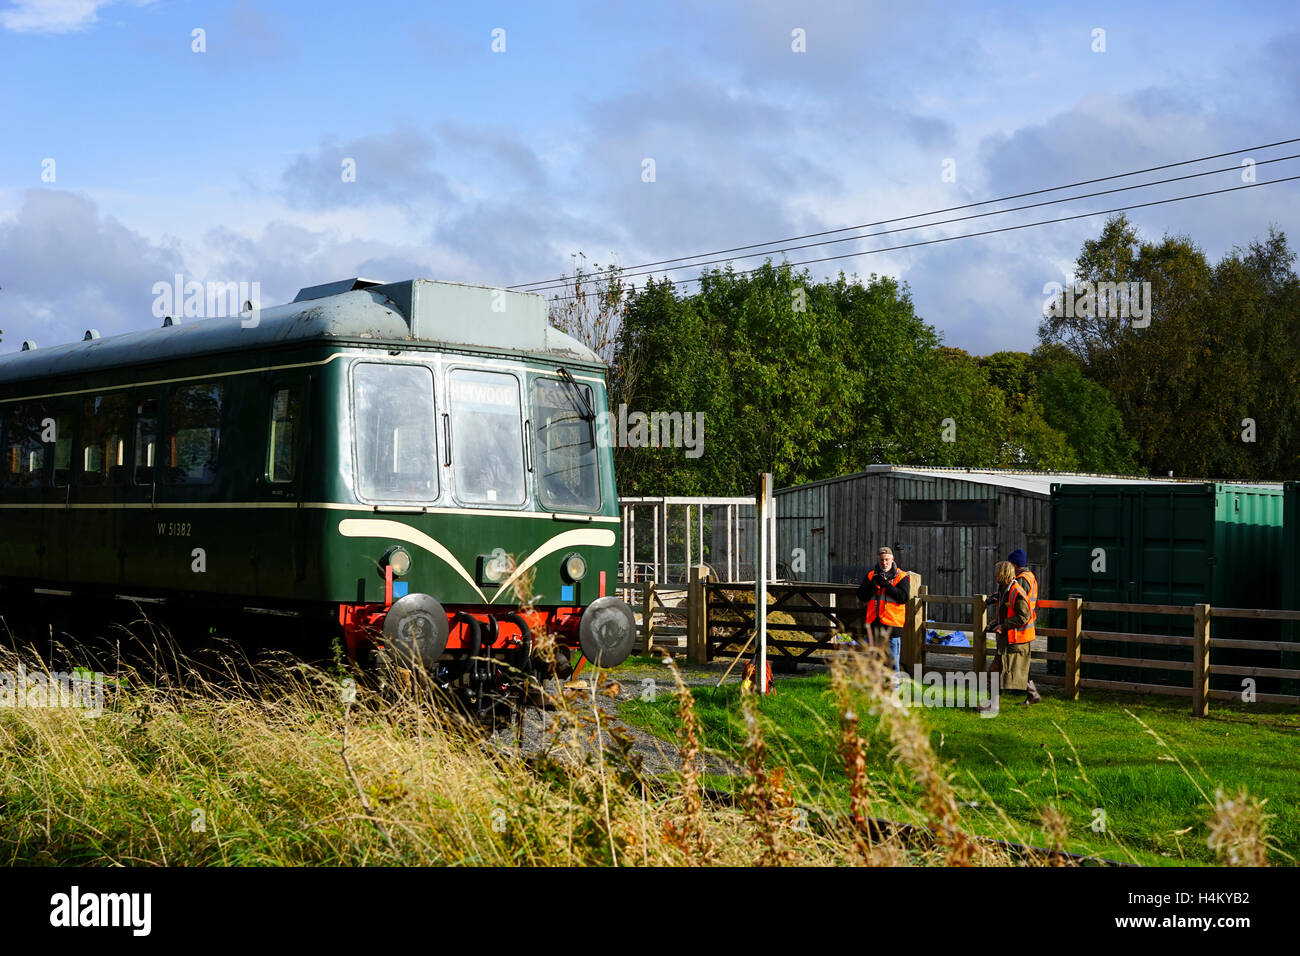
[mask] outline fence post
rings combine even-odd
[[[1192,716],[1203,717],[1208,714],[1209,698],[1210,617],[1211,609],[1209,604],[1196,604],[1194,608],[1193,678],[1192,695],[1193,702]]]
[[[644,647],[644,653],[648,655],[653,654],[653,626],[655,581],[648,581],[643,584],[642,595],[642,623]]]
[[[987,613],[986,594],[977,594],[972,597],[971,633],[972,663],[973,670],[976,675],[983,673],[985,668],[986,650],[986,640],[985,629],[987,625]]]
[[[707,611],[705,607],[706,597],[703,585],[705,578],[705,568],[701,565],[690,566],[687,602],[687,657],[694,664],[707,664],[708,658]]]
[[[689,576],[687,594],[687,660],[693,663],[697,661],[698,627],[698,606],[700,598],[700,590],[697,569],[691,566],[688,571]]]
[[[1064,697],[1069,700],[1078,700],[1080,684],[1082,613],[1083,601],[1078,595],[1072,595],[1068,600],[1066,629],[1065,676]]]
[[[703,584],[714,581],[714,576],[710,573],[707,565],[701,564],[699,568],[701,582],[700,587],[699,624],[700,641],[703,649],[702,662],[707,663],[712,658],[711,647],[709,641],[709,616],[708,593]]]
[[[906,673],[911,673],[916,665],[923,662],[923,631],[924,621],[923,617],[924,597],[928,589],[922,584],[908,601],[901,644],[901,668]]]

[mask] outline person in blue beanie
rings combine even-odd
[[[1011,639],[1029,645],[1036,637],[1035,625],[1037,605],[1039,597],[1038,584],[1035,574],[1027,567],[1027,553],[1022,549],[1015,549],[1006,558],[1015,568],[1014,583],[1027,599],[1029,607],[1029,618],[1025,628],[1008,631],[1016,636]],[[1027,703],[1032,704],[1041,702],[1041,696],[1032,680],[1026,680]]]

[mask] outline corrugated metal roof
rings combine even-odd
[[[1181,483],[1165,479],[1155,479],[1135,477],[1102,476],[1077,473],[1044,473],[975,469],[944,469],[904,468],[894,468],[892,473],[902,475],[960,480],[1049,496],[1052,484],[1177,484]]]
[[[778,490],[776,493],[847,480],[875,474],[886,474],[901,477],[962,480],[1049,497],[1052,484],[1141,484],[1148,485],[1217,484],[1226,482],[1212,479],[1177,479],[1057,472],[1037,472],[999,469],[935,468],[886,465],[874,465],[861,472]],[[1281,489],[1281,483],[1236,483],[1242,487]]]

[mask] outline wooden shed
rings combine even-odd
[[[1043,584],[1050,581],[1050,492],[1052,484],[1131,483],[1140,479],[1106,476],[983,469],[929,468],[875,465],[862,472],[776,491],[778,561],[789,566],[792,579],[836,583],[858,583],[875,561],[879,546],[890,545],[901,568],[919,573],[932,592],[950,594],[989,593],[993,588],[993,566],[1017,547],[1026,550],[1029,566]]]

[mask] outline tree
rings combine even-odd
[[[979,366],[985,373],[990,383],[1002,390],[1012,408],[1019,408],[1032,397],[1036,390],[1038,369],[1033,356],[1028,353],[1012,351],[1000,351],[977,359]]]
[[[572,257],[576,261],[572,277],[564,276],[565,286],[551,297],[548,320],[552,326],[570,335],[592,350],[613,369],[621,387],[628,387],[634,381],[636,370],[630,367],[620,368],[616,344],[620,325],[629,290],[622,277],[622,268],[615,266],[603,267],[595,262],[589,272],[585,265],[585,255],[576,252]],[[617,404],[618,398],[611,380],[610,404]]]
[[[630,394],[634,409],[706,413],[706,453],[694,461],[671,449],[627,449],[617,458],[621,484],[641,494],[745,494],[752,490],[756,474],[770,469],[784,485],[839,475],[878,461],[902,444],[900,431],[913,397],[922,386],[927,352],[938,341],[932,329],[915,316],[909,297],[894,280],[872,276],[866,284],[841,275],[834,281],[814,282],[809,274],[769,263],[752,274],[739,274],[730,269],[706,272],[696,293],[681,296],[670,283],[650,283],[629,298],[617,347],[618,362],[642,370]]]
[[[1105,389],[1085,377],[1078,365],[1068,361],[1058,361],[1048,366],[1037,378],[1037,399],[1041,405],[1043,421],[1064,436],[1077,458],[1078,466],[1082,471],[1109,474],[1138,474],[1136,441],[1125,426],[1122,417]]]
[[[1086,241],[1076,264],[1075,284],[1150,282],[1149,327],[1103,315],[1054,314],[1045,316],[1038,332],[1041,342],[1070,354],[1086,378],[1100,386],[1122,416],[1125,433],[1138,443],[1137,468],[1159,474],[1170,471],[1182,477],[1290,478],[1300,460],[1300,433],[1294,423],[1298,408],[1295,367],[1300,360],[1300,336],[1295,329],[1300,293],[1293,267],[1294,257],[1282,232],[1271,230],[1267,241],[1236,249],[1212,266],[1191,238],[1166,236],[1159,243],[1143,242],[1123,215],[1109,220],[1098,239]],[[1082,403],[1077,410],[1060,412],[1081,420],[1057,422],[1097,459],[1100,438],[1083,436]]]

